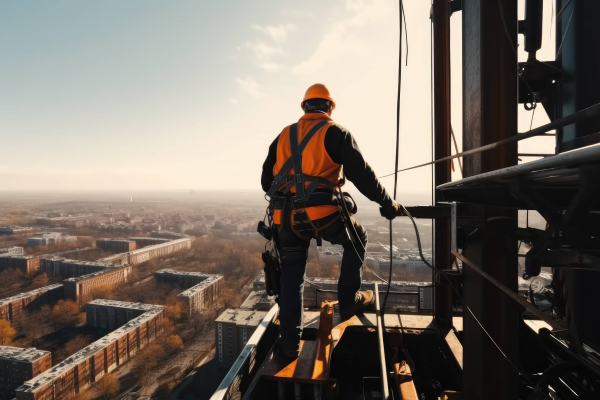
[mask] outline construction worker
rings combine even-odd
[[[269,197],[277,247],[280,255],[281,269],[281,291],[279,299],[280,336],[278,340],[278,349],[286,357],[297,358],[303,326],[303,290],[309,245],[312,238],[324,239],[332,244],[342,245],[344,249],[338,287],[339,312],[343,319],[347,319],[374,306],[374,295],[372,291],[360,291],[367,237],[366,229],[354,218],[350,218],[351,226],[347,226],[340,214],[340,196],[334,196],[347,177],[362,194],[382,207],[382,213],[390,220],[396,216],[399,206],[390,196],[378,180],[373,170],[364,159],[354,138],[347,130],[333,121],[331,115],[336,106],[327,87],[321,83],[309,87],[301,103],[304,114],[296,124],[286,127],[270,146],[268,154],[263,166],[261,181],[262,187]],[[354,243],[349,233],[352,229],[360,243]]]

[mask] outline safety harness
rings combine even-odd
[[[298,134],[297,123],[291,125],[289,129],[289,133],[291,152],[291,156],[284,164],[278,173],[275,177],[267,194],[269,198],[273,197],[277,191],[287,194],[295,184],[296,194],[293,198],[294,208],[305,208],[307,199],[320,184],[334,192],[335,186],[328,180],[321,177],[307,175],[302,172],[302,155],[304,150],[314,135],[326,124],[331,122],[328,120],[323,120],[316,124],[306,135],[299,144],[298,141]],[[292,167],[294,168],[294,174],[289,175],[287,174]],[[312,182],[306,189],[305,182]],[[279,189],[283,184],[288,184],[280,190]]]
[[[347,228],[351,223],[351,216],[357,211],[356,204],[349,194],[341,191],[340,187],[345,183],[344,178],[338,180],[337,187],[332,182],[322,177],[304,174],[302,167],[302,156],[303,152],[311,140],[320,129],[332,121],[324,120],[317,123],[305,136],[299,144],[298,139],[298,128],[296,123],[291,125],[289,129],[289,136],[291,155],[285,162],[273,180],[267,195],[269,199],[269,205],[267,215],[270,229],[261,221],[257,230],[267,239],[272,242],[271,250],[263,252],[265,279],[269,295],[279,295],[280,291],[279,281],[281,276],[280,251],[278,241],[278,236],[286,220],[290,218],[292,231],[303,240],[317,239],[317,245],[321,244],[321,232],[340,218],[344,223],[350,239],[354,241],[360,240],[352,230]],[[306,208],[320,205],[334,205],[339,207],[339,212],[329,218],[326,223],[319,223],[318,228],[308,215]],[[282,214],[281,222],[276,229],[273,221],[274,209],[281,210]],[[292,216],[286,215],[286,203],[291,200],[292,205],[291,210]],[[293,174],[288,174],[291,168],[295,169]],[[289,193],[295,186],[295,194]],[[317,189],[324,186],[325,190]]]
[[[317,239],[319,243],[322,231],[333,224],[339,217],[339,213],[323,224],[315,225],[305,209],[310,206],[327,205],[339,205],[334,197],[336,192],[336,186],[330,181],[322,177],[305,174],[302,168],[302,155],[304,150],[316,133],[326,124],[331,122],[325,119],[316,124],[306,135],[299,144],[298,139],[298,129],[297,124],[292,124],[289,129],[289,137],[291,156],[284,164],[274,179],[268,194],[271,200],[271,210],[279,209],[283,214],[282,221],[277,230],[281,230],[284,222],[289,216],[285,215],[287,209],[285,205],[288,199],[292,201],[291,218],[291,229],[299,237],[304,240]],[[319,186],[325,187],[327,193],[315,192]],[[290,190],[295,186],[295,194],[290,196]],[[294,174],[287,174],[293,166]],[[314,196],[310,196],[317,193],[321,196]],[[343,179],[337,185],[343,184]],[[316,197],[320,200],[315,201]]]

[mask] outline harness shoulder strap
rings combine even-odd
[[[294,208],[304,208],[306,203],[304,179],[302,167],[302,160],[298,140],[297,123],[290,126],[289,137],[290,146],[295,177],[296,195],[293,200],[296,207]]]

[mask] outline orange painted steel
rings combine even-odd
[[[410,368],[406,362],[402,361],[403,362],[394,364],[394,369],[396,384],[398,385],[400,398],[402,400],[419,400],[417,392],[413,381],[412,374]]]
[[[300,341],[299,357],[291,362],[280,356],[276,355],[266,364],[262,372],[266,379],[292,381],[298,383],[304,383],[321,384],[330,380],[330,358],[333,344],[332,333],[334,306],[338,301],[324,301],[321,307],[320,322],[319,329],[316,341]]]

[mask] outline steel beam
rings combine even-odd
[[[469,150],[517,135],[517,61],[516,54],[517,32],[517,2],[513,0],[463,0],[463,150]],[[464,329],[463,334],[464,356],[463,391],[466,399],[518,399],[518,374],[493,344],[470,313],[464,313]],[[518,266],[516,233],[517,223],[517,212],[512,210],[473,205],[472,214],[480,216],[472,222],[483,234],[471,243],[465,253],[470,260],[488,274],[513,291],[517,291]],[[511,361],[518,364],[518,345],[519,307],[499,289],[473,270],[465,269],[464,298],[476,317]],[[486,152],[470,155],[464,158],[464,176],[468,177],[517,164],[517,144],[513,143]]]
[[[383,336],[383,323],[381,313],[379,297],[379,292],[378,283],[375,283],[374,289],[375,295],[376,318],[377,324],[377,336],[378,344],[380,369],[382,389],[381,396],[382,400],[388,400],[392,397],[390,397],[388,382],[388,377]]]
[[[433,0],[432,10],[433,30],[433,44],[434,60],[433,65],[434,87],[434,150],[435,160],[451,155],[450,88],[450,4],[448,0]],[[450,220],[438,218],[434,222],[434,247],[433,255],[434,267],[439,270],[446,270],[452,267]],[[434,305],[434,320],[438,327],[448,329],[452,326],[452,311],[451,288],[445,279],[437,279],[441,275],[435,274]],[[436,188],[441,185],[451,181],[451,169],[450,162],[434,164],[434,183]],[[435,204],[444,200],[441,191],[435,189]]]

